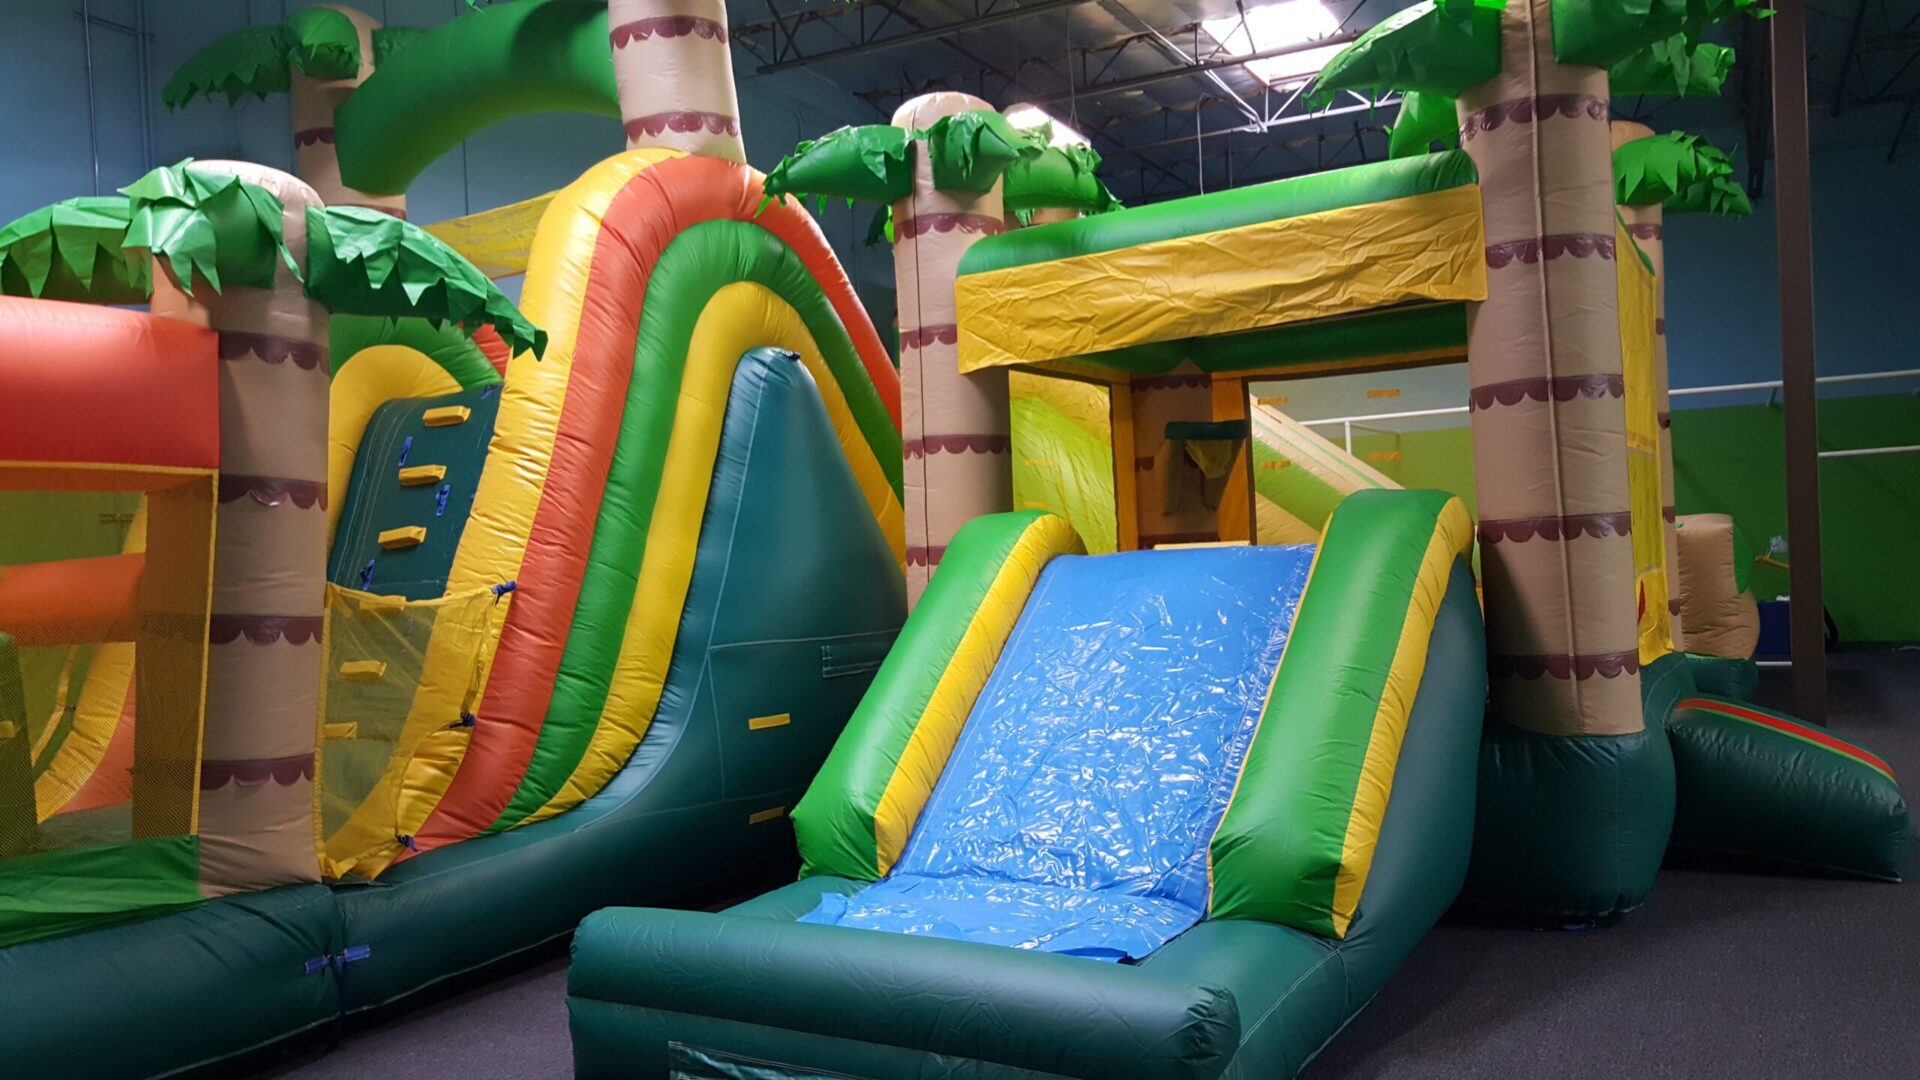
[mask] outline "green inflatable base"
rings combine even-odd
[[[1679,784],[1673,840],[1675,846],[1817,871],[1898,882],[1903,874],[1910,842],[1908,808],[1888,765],[1869,751],[1787,716],[1737,702],[1702,696],[1685,700],[1670,729]]]
[[[1667,847],[1676,795],[1673,756],[1664,728],[1677,702],[1694,689],[1686,664],[1670,653],[1641,670],[1641,690],[1646,730],[1619,736],[1548,736],[1489,720],[1482,744],[1475,844],[1464,897],[1480,906],[1567,920],[1590,921],[1632,910],[1648,896]]]
[[[1699,692],[1736,701],[1750,703],[1756,700],[1759,682],[1759,667],[1752,658],[1715,657],[1697,654],[1685,654],[1685,663]]]

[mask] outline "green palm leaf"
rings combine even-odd
[[[151,294],[147,260],[126,258],[121,249],[130,218],[129,200],[121,196],[86,196],[63,201],[22,216],[0,228],[0,293],[49,299],[112,304],[140,304]]]
[[[1427,92],[1411,91],[1404,95],[1396,122],[1389,130],[1389,157],[1396,158],[1417,156],[1429,153],[1431,144],[1436,140],[1448,147],[1458,147],[1460,138],[1456,98]]]
[[[908,153],[908,132],[889,124],[842,127],[816,139],[803,141],[766,176],[763,188],[767,195],[828,196],[883,202],[904,198],[912,192],[913,172]]]
[[[537,356],[544,352],[547,332],[532,325],[488,278],[452,248],[413,223],[366,208],[336,207],[307,210],[308,242],[306,283],[308,295],[336,313],[424,318],[434,325],[451,322],[470,333],[483,325],[492,326],[516,353],[530,350]]]
[[[190,293],[201,280],[218,292],[231,285],[267,288],[274,286],[278,263],[299,272],[282,241],[282,202],[269,191],[232,175],[193,169],[190,160],[154,170],[121,190],[130,200],[131,215],[123,247],[129,252],[149,253],[166,261],[180,287]]]
[[[1120,204],[1096,174],[1102,157],[1088,145],[1070,145],[1063,147],[1046,147],[1040,154],[1017,161],[1004,173],[1003,199],[1006,210],[1021,212],[1045,208],[1068,208],[1087,214],[1101,214],[1119,208]]]
[[[1739,215],[1751,214],[1751,205],[1743,189],[1732,179],[1733,165],[1730,156],[1699,137],[1678,131],[1630,141],[1615,149],[1613,157],[1616,202],[1625,205],[1661,205],[1670,212],[1710,212]]]
[[[1683,37],[1688,48],[1698,42],[1701,30],[1744,12],[1760,17],[1771,13],[1755,7],[1755,0],[1553,0],[1551,7],[1555,59],[1562,63],[1613,67],[1651,45],[1677,35]]]
[[[195,53],[174,72],[162,89],[162,101],[170,108],[181,108],[198,95],[225,94],[230,105],[249,92],[263,99],[270,93],[289,90],[291,83],[284,26],[242,28],[220,37]]]
[[[1377,24],[1336,56],[1321,70],[1308,94],[1310,101],[1323,105],[1337,91],[1427,93],[1451,98],[1500,74],[1500,28],[1506,0],[1424,0]]]
[[[1707,42],[1689,44],[1684,33],[1654,43],[1611,67],[1609,71],[1610,92],[1616,98],[1629,95],[1697,96],[1708,97],[1719,95],[1735,58],[1734,49]]]
[[[230,32],[197,51],[174,72],[162,89],[162,101],[170,108],[181,108],[199,95],[225,94],[230,105],[249,92],[263,99],[270,93],[289,91],[294,69],[317,79],[349,78],[358,73],[361,57],[358,31],[345,13],[329,8],[313,7],[294,12],[283,26],[250,27]]]
[[[357,74],[361,63],[361,54],[358,30],[348,16],[333,8],[309,7],[297,11],[288,17],[286,25],[286,46],[288,61],[306,75],[319,79],[350,79]]]
[[[389,57],[417,40],[428,32],[426,28],[405,26],[385,26],[373,29],[371,33],[375,68],[383,65]]]
[[[1014,163],[1039,156],[1046,147],[1047,132],[1041,129],[1021,130],[995,110],[977,109],[954,113],[937,120],[923,132],[935,187],[940,190],[986,192]]]

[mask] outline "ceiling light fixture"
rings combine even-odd
[[[1089,139],[1039,106],[1028,103],[1021,103],[1009,107],[1004,114],[1007,120],[1017,129],[1029,129],[1051,124],[1050,145],[1054,147],[1079,146],[1091,145]]]
[[[1341,22],[1326,6],[1323,0],[1281,0],[1246,8],[1244,22],[1239,15],[1203,20],[1202,28],[1225,49],[1233,53],[1247,54],[1301,45],[1338,34]],[[1253,76],[1274,87],[1302,83],[1316,74],[1346,45],[1335,44],[1249,62],[1244,65]]]

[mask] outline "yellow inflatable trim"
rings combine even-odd
[[[1449,583],[1454,560],[1472,549],[1474,525],[1459,498],[1450,498],[1442,509],[1416,575],[1404,622],[1380,697],[1342,845],[1342,855],[1336,877],[1331,915],[1336,938],[1344,938],[1353,917],[1368,874],[1393,782],[1407,723],[1424,673],[1432,632]]]
[[[956,283],[960,371],[1061,359],[1134,345],[1213,336],[1368,310],[1413,300],[1482,300],[1487,290],[1479,187],[1467,186],[1149,243],[1128,248],[961,276]]]
[[[1081,540],[1064,518],[1049,515],[1035,519],[1021,534],[998,571],[940,677],[893,770],[873,815],[879,876],[885,876],[898,858],[948,759],[976,699],[985,684],[1045,564],[1057,555],[1082,553]]]
[[[1653,272],[1634,254],[1637,250],[1629,233],[1616,225],[1616,260],[1625,401],[1630,517],[1638,609],[1637,656],[1643,666],[1674,650],[1666,568],[1666,543],[1662,507],[1672,505],[1671,493],[1664,491],[1656,398],[1656,330],[1657,286]]]

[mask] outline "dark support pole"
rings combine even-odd
[[[1795,712],[1810,723],[1826,724],[1826,659],[1822,587],[1819,476],[1813,309],[1811,210],[1804,0],[1785,0],[1769,22],[1772,37],[1775,206],[1778,239],[1787,506],[1790,560],[1791,632]]]

